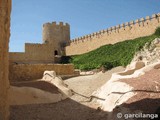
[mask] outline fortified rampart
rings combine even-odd
[[[160,13],[156,14],[153,14],[152,17],[148,16],[145,18],[138,19],[134,21],[124,23],[120,25],[115,26],[108,29],[97,32],[87,35],[71,40],[69,45],[65,48],[66,55],[74,55],[86,53],[95,49],[101,46],[108,44],[112,44],[126,40],[130,40],[139,37],[146,36],[150,35],[154,33],[156,28],[160,26]]]
[[[29,80],[38,79],[42,78],[43,74],[44,71],[49,70],[54,70],[58,75],[62,75],[66,76],[70,75],[74,75],[74,66],[72,65],[53,64],[55,63],[59,60],[64,51],[64,45],[65,47],[67,42],[68,43],[70,39],[70,27],[68,24],[64,24],[61,22],[58,24],[55,22],[52,23],[47,23],[43,25],[43,43],[41,44],[27,43],[25,43],[25,52],[10,52],[9,57],[10,62],[9,71],[9,78],[11,82],[16,81],[20,81]]]
[[[55,58],[56,55],[60,55],[64,54],[64,45],[65,47],[67,42],[68,43],[70,39],[70,28],[69,24],[61,22],[58,24],[55,22],[51,22],[53,23],[47,23],[43,25],[43,43],[41,44],[25,43],[25,52],[10,52],[9,57],[10,62],[25,63],[54,63],[59,58]]]
[[[126,40],[131,40],[138,37],[146,36],[150,35],[154,33],[156,28],[160,26],[160,13],[158,14],[154,14],[150,17],[149,15],[145,18],[138,19],[134,21],[124,23],[120,25],[115,26],[108,29],[97,32],[77,38],[70,40],[70,28],[69,24],[61,22],[58,24],[55,22],[43,24],[43,44],[32,44],[26,43],[25,46],[25,52],[23,53],[13,52],[15,53],[10,53],[10,61],[13,62],[17,62],[46,63],[53,63],[57,61],[55,60],[59,60],[59,56],[55,58],[56,55],[74,55],[86,53],[106,44],[112,44]]]

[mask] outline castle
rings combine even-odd
[[[55,24],[57,23],[55,22],[51,23],[47,23],[43,25],[43,43],[41,44],[39,44],[25,43],[25,52],[11,52],[9,56],[10,56],[10,60],[11,62],[34,63],[54,63],[56,60],[55,56],[59,56],[64,55],[64,51],[63,49],[66,44],[69,43],[70,39],[70,26],[67,24],[63,24],[61,21],[59,24]]]
[[[154,33],[156,28],[160,26],[160,13],[157,14],[153,14],[150,18],[150,15],[145,18],[138,19],[134,21],[124,23],[120,25],[115,26],[108,29],[97,32],[84,36],[70,40],[70,28],[69,24],[61,22],[58,24],[55,22],[51,23],[47,23],[43,25],[43,42],[42,44],[38,44],[26,43],[25,46],[25,52],[10,52],[9,57],[11,62],[28,63],[55,63],[59,61],[61,55],[76,55],[86,53],[106,44],[112,44],[126,40],[131,40],[138,37],[146,36],[150,35]]]

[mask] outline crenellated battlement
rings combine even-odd
[[[48,23],[50,22],[43,24],[43,27],[69,27],[71,26],[67,23],[59,22],[58,23],[56,22]]]
[[[36,43],[25,43],[25,46],[41,46],[46,44]]]
[[[70,40],[70,27],[68,23],[59,22],[59,23],[54,22],[50,23],[47,23],[43,24],[43,43],[25,43],[25,52],[23,53],[10,53],[10,60],[13,61],[41,61],[45,62],[50,61],[55,62],[54,56],[59,55],[76,55],[86,53],[95,49],[96,49],[101,46],[108,44],[112,44],[123,41],[127,40],[131,40],[138,37],[146,36],[150,35],[154,33],[156,28],[160,26],[160,13],[156,14],[151,15],[153,16],[147,16],[144,18],[142,18],[123,23],[106,29],[101,30],[97,32],[94,32],[90,34],[75,38],[76,39]]]
[[[114,32],[119,32],[119,30],[123,31],[124,30],[129,29],[127,28],[132,29],[132,27],[139,25],[137,26],[142,27],[145,25],[146,26],[150,24],[155,22],[156,20],[159,24],[160,18],[160,13],[157,14],[153,14],[152,16],[147,16],[144,18],[142,18],[130,21],[130,22],[123,23],[116,26],[111,27],[103,30],[101,30],[97,32],[92,33],[81,37],[75,38],[70,41],[70,43],[83,42],[84,42],[84,40],[92,39],[103,36],[104,34],[109,35],[113,33]]]
[[[113,44],[121,41],[133,39],[138,37],[147,36],[154,33],[155,29],[158,27],[160,27],[160,13],[156,14],[151,15],[153,16],[147,16],[144,18],[142,18],[123,23],[106,29],[83,36],[73,39],[68,42],[71,43],[67,46],[66,47],[66,54],[69,55],[82,54],[93,50],[103,45],[108,44]]]

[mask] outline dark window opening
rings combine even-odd
[[[58,51],[56,49],[54,52],[54,55],[58,55]]]
[[[47,44],[48,42],[46,39],[44,43]]]

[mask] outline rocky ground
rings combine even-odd
[[[154,69],[147,72],[146,73],[146,74],[141,76],[137,78],[121,79],[120,81],[128,84],[129,85],[133,87],[133,90],[125,92],[118,92],[114,94],[120,94],[121,96],[117,101],[117,103],[121,101],[121,100],[125,94],[132,92],[136,94],[132,97],[131,97],[126,101],[121,104],[116,106],[113,111],[110,115],[109,119],[118,120],[122,120],[126,119],[133,120],[156,120],[160,120],[160,73],[160,69]],[[122,118],[117,118],[117,113],[122,113],[123,115],[128,114],[137,114],[137,118],[132,116],[129,117],[128,115],[126,116],[122,116]],[[141,116],[140,114],[149,114],[153,116],[146,116],[146,118]]]
[[[132,106],[128,107],[133,110],[137,108],[140,108],[138,109],[147,113],[155,113],[159,106],[160,108],[160,69],[154,69],[148,72],[144,75],[137,78],[125,79],[120,80],[132,86],[134,88],[133,92],[134,90],[137,94],[128,100],[127,99],[126,106],[130,104],[131,102],[132,104],[134,103],[135,105],[131,107]],[[139,102],[139,104],[135,104],[135,102]],[[139,84],[139,80],[140,82],[142,84]],[[148,105],[151,104],[153,105]],[[141,101],[143,102],[140,102]]]
[[[94,91],[104,84],[106,81],[110,79],[112,73],[122,71],[125,69],[122,67],[118,67],[104,73],[100,72],[96,74],[92,75],[82,76],[68,79],[64,81],[68,86],[70,88],[74,91],[75,94],[72,97],[57,103],[41,104],[23,105],[19,105],[11,106],[10,109],[10,120],[102,120],[106,120],[106,112],[102,112],[101,110],[97,109],[98,105],[93,102],[90,102],[90,97],[93,91]]]
[[[63,81],[69,86],[67,87],[73,90],[74,95],[62,101],[55,103],[38,104],[22,105],[12,105],[10,108],[10,120],[122,120],[126,119],[133,120],[145,120],[140,114],[152,114],[152,116],[144,118],[147,120],[156,118],[159,120],[158,115],[160,116],[160,62],[146,66],[141,68],[137,67],[139,61],[135,64],[135,68],[126,69],[125,72],[123,67],[118,67],[104,73],[100,72],[90,75],[75,77]],[[123,75],[129,70],[134,70],[124,78]],[[119,75],[119,79],[115,79],[113,75]],[[45,87],[43,83],[43,90]],[[115,72],[117,74],[111,74]],[[142,74],[136,74],[138,73],[144,73]],[[97,95],[92,92],[96,93],[97,90]],[[138,116],[140,118],[135,118]],[[136,115],[136,117],[132,115]],[[104,112],[109,111],[111,112]]]

